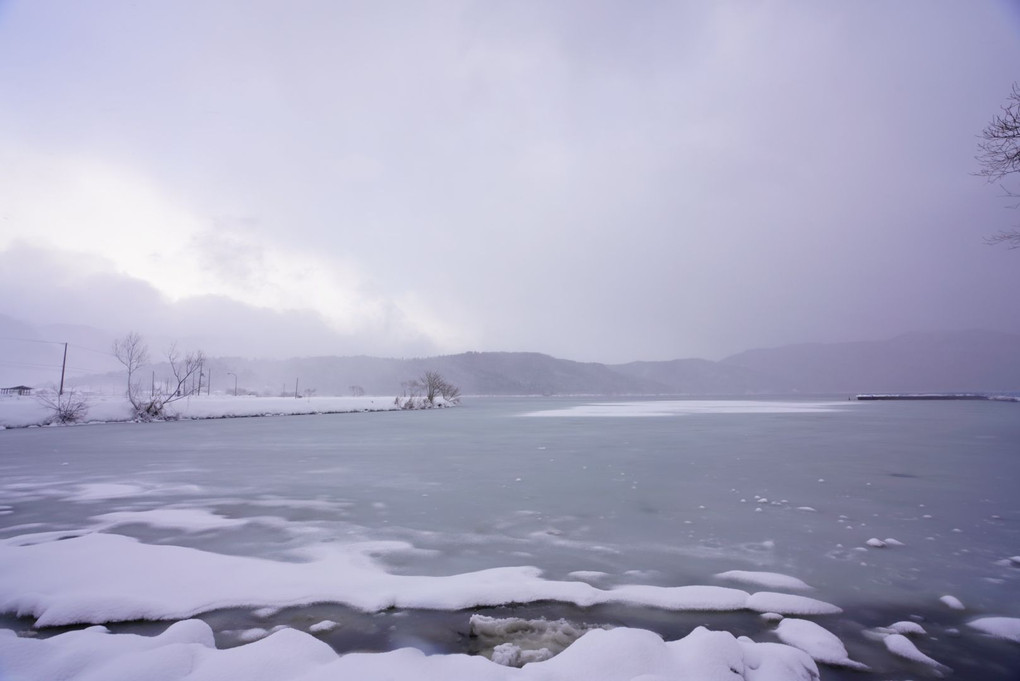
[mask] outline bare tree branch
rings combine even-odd
[[[1020,84],[1014,83],[1010,94],[1000,114],[996,115],[982,133],[977,159],[981,168],[976,174],[991,183],[1020,172]],[[1020,248],[1020,227],[1015,229],[1002,231],[985,239],[988,245],[1005,245],[1010,249]],[[1007,198],[1020,198],[1020,193],[1007,188],[1000,184]],[[1019,204],[1014,204],[1011,208],[1016,208]]]
[[[134,373],[142,366],[147,363],[149,358],[147,345],[139,333],[132,331],[124,337],[113,342],[113,352],[115,356],[127,369],[127,395],[133,406],[138,407],[138,387],[133,381]]]

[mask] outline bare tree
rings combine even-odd
[[[139,333],[132,331],[124,337],[113,342],[113,352],[115,356],[127,369],[127,395],[132,404],[137,410],[139,388],[133,381],[133,376],[138,369],[148,362],[149,358],[147,345]]]
[[[979,144],[980,153],[977,157],[982,169],[976,174],[986,178],[989,183],[1000,183],[1006,197],[1012,199],[1020,199],[1020,193],[1001,184],[1002,179],[1020,172],[1020,84],[1014,83],[1010,94],[1000,114],[996,115],[982,133],[982,140]],[[994,245],[1003,244],[1012,249],[1020,249],[1020,226],[1011,230],[1004,230],[986,238],[986,242]],[[1020,207],[1019,200],[1012,208]]]
[[[425,399],[429,405],[434,405],[437,396],[442,396],[447,402],[454,403],[459,402],[460,389],[446,381],[439,372],[432,370],[427,370],[419,378],[414,381],[414,385],[424,394]]]
[[[172,403],[196,393],[194,379],[201,373],[205,360],[204,354],[199,350],[182,355],[174,343],[166,352],[171,375],[164,386],[157,388],[147,400],[133,400],[132,403],[139,418],[146,420],[153,420],[167,418],[166,407]]]
[[[363,387],[359,385],[351,385],[349,388],[353,397],[360,397],[365,395],[365,391]]]

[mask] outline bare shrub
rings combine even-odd
[[[55,391],[42,391],[35,394],[36,399],[49,410],[50,415],[45,423],[58,423],[65,424],[81,422],[86,417],[90,406],[90,401],[87,395],[71,389],[61,394]]]

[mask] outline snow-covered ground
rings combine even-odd
[[[709,679],[928,678],[979,671],[985,679],[1008,679],[1020,632],[1020,608],[1011,597],[1020,581],[1019,509],[1014,492],[1015,411],[1010,404],[848,404],[817,402],[622,402],[609,419],[610,402],[479,400],[443,413],[352,414],[311,418],[219,420],[0,431],[0,680],[245,679],[267,680],[372,679],[614,680]],[[283,412],[287,402],[304,403],[304,412],[372,410],[373,398],[282,400],[265,410],[263,398],[214,398],[189,402],[190,417]]]
[[[392,410],[397,409],[393,397],[371,396],[354,397],[346,396],[317,396],[296,398],[216,395],[203,395],[183,398],[168,405],[167,417],[189,419],[328,413]],[[0,427],[20,427],[43,424],[51,415],[51,411],[38,399],[28,396],[18,397],[0,397]],[[133,418],[131,406],[125,397],[97,396],[88,398],[88,412],[81,422],[88,423],[128,421]]]

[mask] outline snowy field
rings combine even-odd
[[[607,679],[798,679],[1015,678],[1020,671],[1020,460],[1020,414],[1011,403],[861,403],[841,401],[586,401],[575,399],[475,399],[459,409],[375,414],[372,398],[312,398],[310,412],[347,411],[351,414],[7,429],[0,439],[0,679]],[[182,416],[215,416],[216,397],[192,401]],[[287,405],[249,413],[229,398],[231,414],[284,412]]]
[[[167,415],[172,418],[193,419],[274,415],[312,414],[391,410],[397,408],[392,397],[366,396],[361,397],[321,396],[295,398],[216,395],[207,396],[203,395],[184,398],[168,405]],[[33,397],[0,397],[0,427],[21,427],[44,424],[51,415],[51,411],[39,400]],[[83,423],[105,423],[131,420],[133,415],[130,403],[123,397],[98,396],[89,398],[89,407]]]

